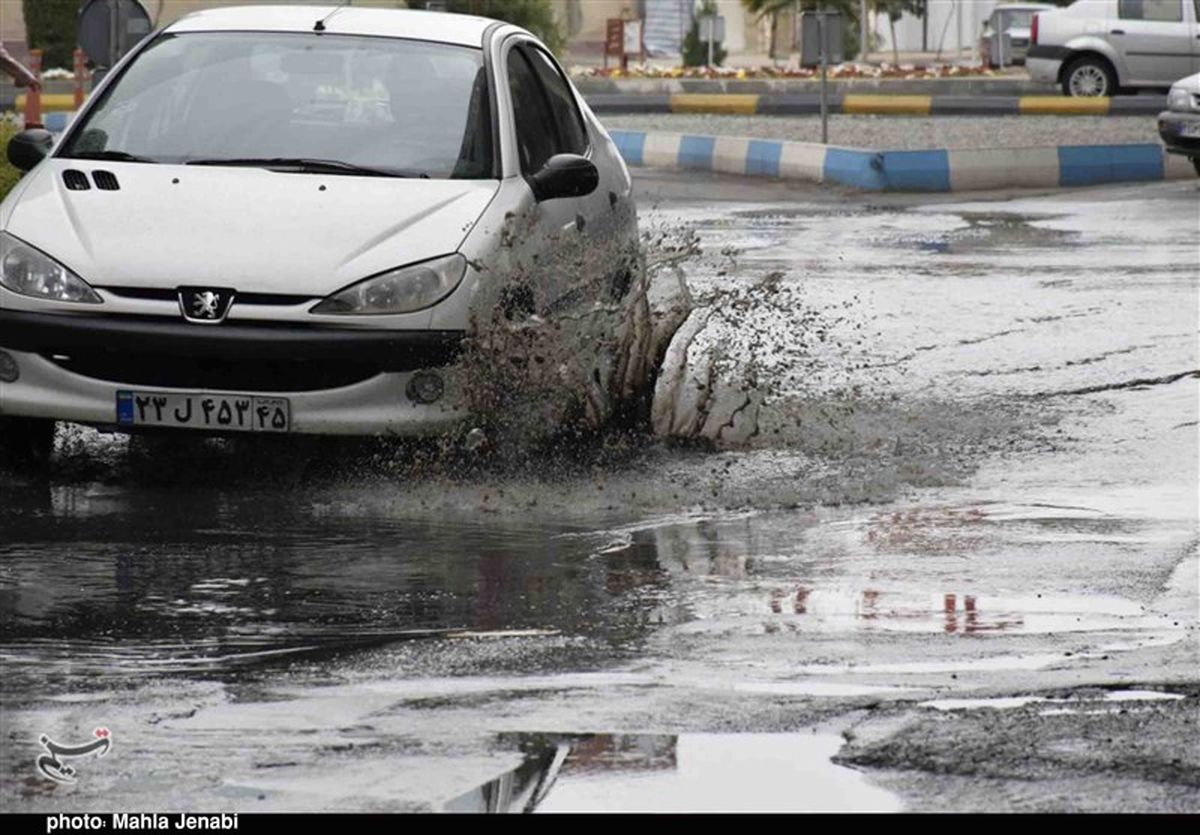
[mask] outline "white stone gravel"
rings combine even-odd
[[[1079,116],[935,117],[911,117],[860,115],[836,115],[830,117],[829,136],[830,144],[884,150],[915,150],[935,148],[977,148],[1140,143],[1159,142],[1155,118],[1151,116],[1120,116],[1098,117]],[[752,116],[669,114],[611,114],[600,116],[606,128],[734,136],[813,142],[820,141],[820,119],[816,116]]]

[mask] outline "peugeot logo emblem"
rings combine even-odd
[[[213,324],[223,321],[232,306],[235,293],[231,289],[183,287],[178,290],[180,308],[183,316],[187,321],[205,324]]]

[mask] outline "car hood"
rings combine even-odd
[[[496,181],[437,180],[284,173],[261,169],[96,162],[50,158],[31,173],[7,222],[7,231],[54,257],[93,285],[168,289],[183,285],[224,286],[243,292],[302,294],[321,297],[370,275],[456,251],[498,190]],[[62,177],[66,168],[84,172],[93,180],[88,190],[69,191]],[[113,173],[118,190],[97,189],[94,179],[96,170]]]
[[[1181,88],[1194,95],[1200,95],[1200,73],[1185,77],[1175,82],[1172,87]]]

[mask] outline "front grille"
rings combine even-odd
[[[317,301],[322,297],[299,294],[251,293],[236,293],[234,304],[261,306],[293,306]],[[144,300],[176,302],[179,296],[178,289],[127,287],[123,286],[95,285],[100,289],[119,297]]]
[[[91,350],[78,355],[50,355],[46,357],[65,370],[94,379],[134,386],[162,388],[199,389],[239,392],[306,392],[338,388],[367,380],[381,373],[380,366],[334,360],[247,360],[154,356],[115,351]]]

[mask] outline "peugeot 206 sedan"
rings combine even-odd
[[[0,454],[35,460],[48,456],[56,420],[130,432],[152,429],[345,435],[430,434],[459,424],[467,413],[459,351],[473,324],[501,302],[507,273],[533,265],[529,305],[552,309],[596,303],[590,288],[624,286],[638,233],[629,175],[614,145],[547,49],[525,30],[487,19],[429,12],[306,6],[214,9],[190,15],[145,40],[116,67],[57,141],[44,131],[28,130],[12,139],[7,155],[28,173],[0,206]],[[552,255],[572,246],[609,275],[589,284]]]

